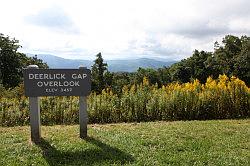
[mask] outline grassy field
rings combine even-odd
[[[155,165],[250,165],[250,119],[247,120],[224,120],[202,121],[187,121],[165,122],[133,123],[127,124],[89,125],[88,130],[89,139],[83,140],[80,139],[78,134],[79,126],[42,126],[42,141],[38,145],[30,143],[30,130],[28,126],[20,127],[0,127],[0,165],[75,165]]]

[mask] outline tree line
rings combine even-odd
[[[145,76],[148,78],[149,84],[156,85],[160,88],[164,85],[175,82],[185,83],[197,79],[204,84],[209,76],[216,80],[220,74],[224,74],[230,77],[234,75],[244,81],[249,87],[250,83],[250,37],[244,36],[239,37],[231,35],[226,35],[223,39],[221,44],[215,41],[213,52],[194,50],[194,51],[191,57],[182,60],[170,66],[157,69],[146,68],[140,68],[135,72],[130,73],[126,72],[109,72],[107,67],[108,65],[104,60],[101,53],[98,53],[91,69],[92,73],[92,90],[98,94],[102,92],[102,90],[107,88],[111,89],[114,93],[119,94],[121,93],[124,86],[129,86],[141,84]],[[23,78],[22,73],[22,69],[31,64],[35,64],[39,66],[39,68],[48,68],[48,65],[40,59],[36,57],[28,57],[23,53],[18,52],[19,47],[20,49],[19,41],[14,38],[0,34],[0,85],[7,89],[16,87],[22,82]]]
[[[142,83],[144,77],[148,78],[150,84],[153,85],[157,84],[159,88],[169,83],[173,82],[186,83],[198,79],[201,83],[205,83],[208,77],[210,76],[214,79],[217,79],[219,75],[225,74],[230,77],[235,76],[239,78],[245,82],[248,87],[250,84],[250,37],[244,36],[239,37],[231,35],[226,35],[223,39],[221,44],[215,42],[213,52],[194,50],[194,51],[191,57],[182,60],[170,66],[156,69],[149,68],[147,69],[143,68],[139,68],[136,72],[131,73],[125,72],[120,72],[112,73],[107,70],[107,65],[102,58],[101,53],[97,54],[97,57],[94,64],[92,68],[92,88],[94,92],[100,93],[103,89],[107,88],[111,88],[115,92],[119,94],[121,91],[124,85],[130,86],[140,84]]]

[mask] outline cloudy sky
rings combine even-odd
[[[220,41],[226,34],[239,35],[246,35],[250,36],[250,0],[244,0],[37,0],[0,0],[0,33],[14,37],[19,40],[22,47],[21,52],[37,54],[41,53],[52,54],[66,58],[81,59],[94,59],[97,53],[100,51],[105,59],[119,59],[145,57],[150,58],[158,58],[179,60],[191,56],[194,49],[212,51],[214,41]]]

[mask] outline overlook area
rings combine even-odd
[[[0,29],[0,166],[26,165],[49,166],[65,165],[80,166],[141,165],[157,166],[174,165],[188,165],[223,166],[234,165],[250,166],[250,17],[250,0],[188,0],[128,0],[124,1],[110,0],[73,0],[33,0],[17,1],[9,0],[1,2],[0,15],[1,24]]]

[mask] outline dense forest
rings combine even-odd
[[[213,52],[194,50],[192,56],[168,67],[160,68],[156,70],[140,68],[135,72],[131,73],[123,72],[115,73],[107,71],[107,65],[102,57],[102,53],[98,53],[91,69],[92,73],[92,92],[88,99],[88,111],[90,118],[90,122],[97,123],[122,122],[143,121],[166,120],[216,119],[231,118],[245,118],[250,117],[250,37],[244,36],[239,37],[231,35],[228,35],[223,38],[222,43],[215,42]],[[24,95],[23,90],[23,82],[22,69],[31,64],[35,64],[42,68],[48,68],[48,65],[35,56],[31,58],[22,53],[18,52],[19,44],[18,40],[0,34],[0,124],[4,126],[22,125],[27,124],[29,119],[28,100]],[[78,101],[76,97],[43,97],[41,100],[42,123],[47,124],[66,124],[77,123],[78,111]]]

